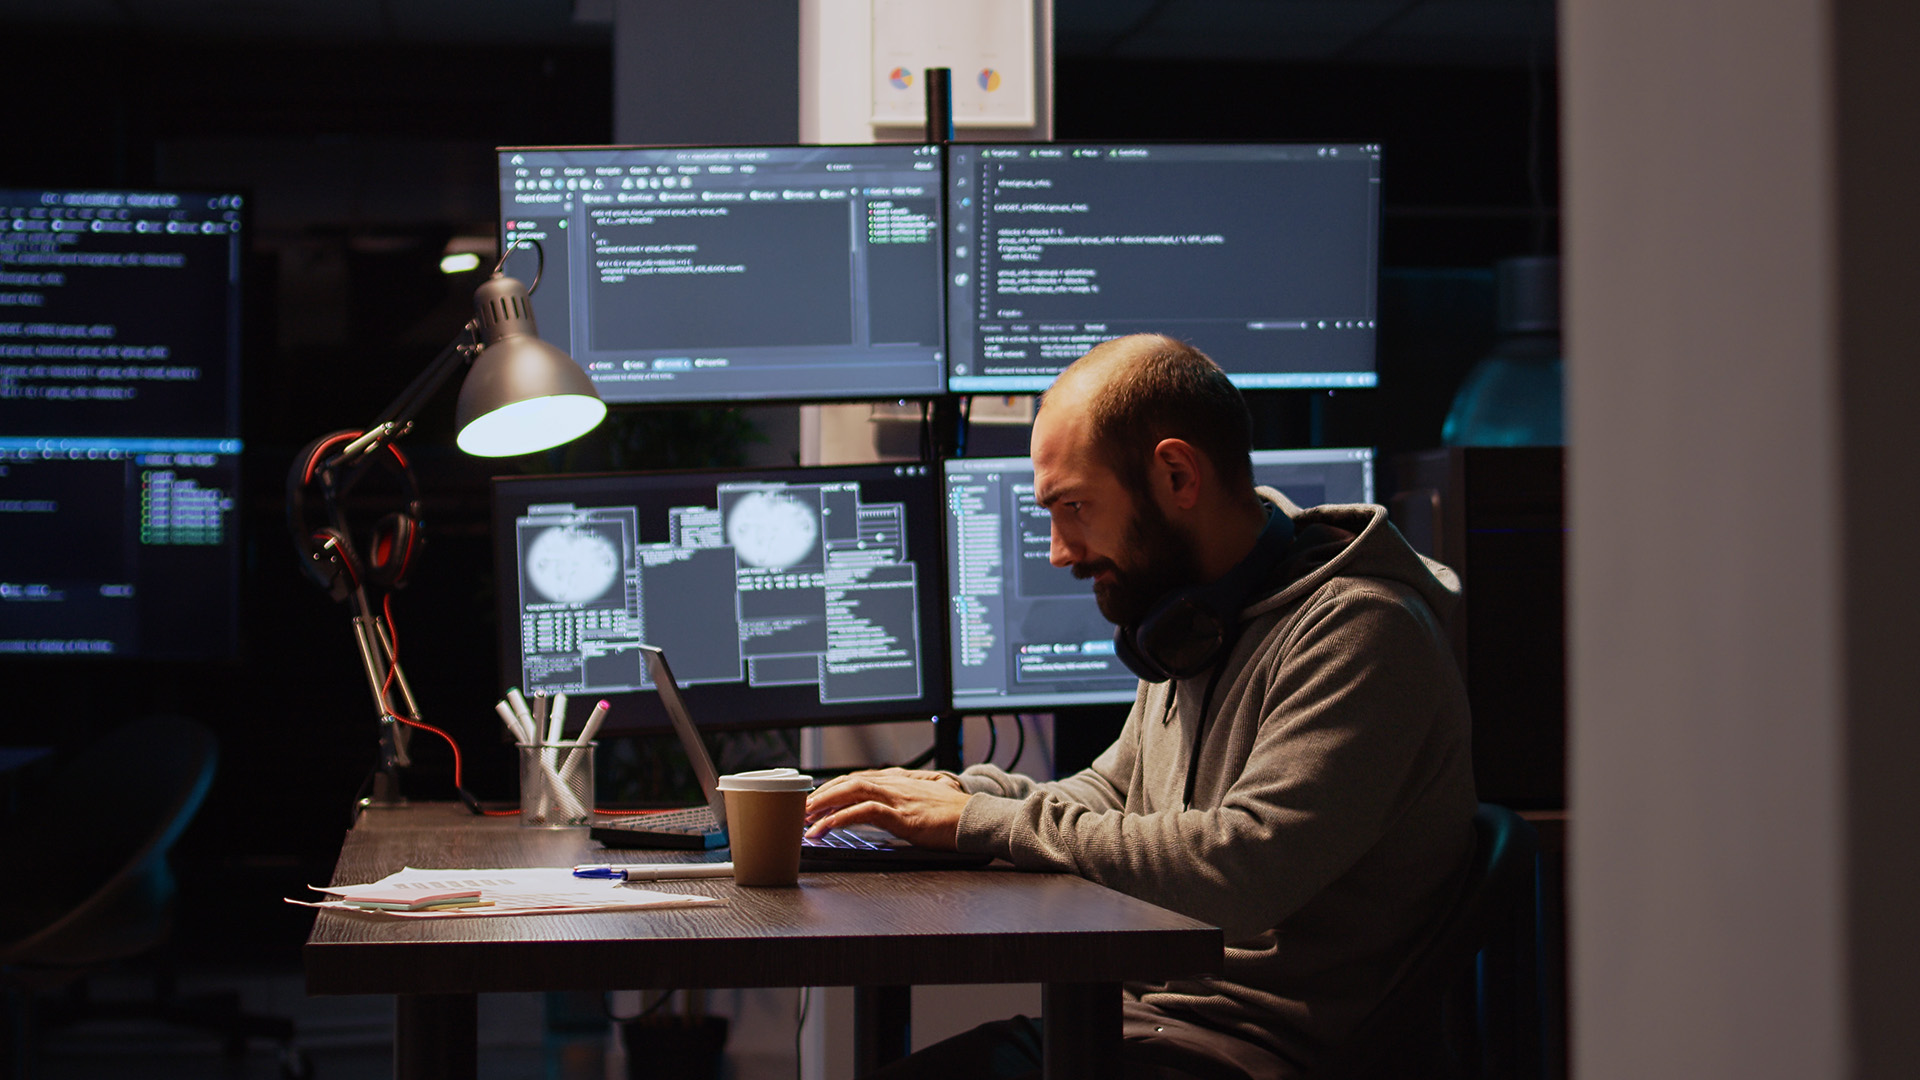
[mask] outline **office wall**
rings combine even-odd
[[[1920,106],[1913,69],[1914,15],[1887,1],[1570,0],[1562,6],[1571,444],[1571,642],[1574,1075],[1582,1078],[1908,1076],[1920,1051],[1912,1031],[1916,804],[1909,792],[1915,754],[1914,576],[1907,564],[1918,495],[1910,304],[1920,220],[1908,198],[1920,174],[1910,137]]]
[[[682,144],[741,143],[790,143],[798,141],[800,107],[798,54],[799,12],[798,0],[709,0],[703,3],[676,3],[671,0],[616,0],[614,7],[614,140],[621,143]]]

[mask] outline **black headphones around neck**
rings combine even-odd
[[[364,546],[356,543],[344,520],[316,525],[308,516],[306,491],[314,485],[319,461],[343,444],[361,436],[361,431],[343,431],[324,436],[309,444],[296,458],[287,480],[287,510],[289,527],[301,566],[307,577],[337,600],[344,600],[359,586],[395,589],[404,586],[422,535],[420,495],[416,479],[404,454],[390,443],[374,452],[381,465],[397,479],[403,509],[380,517],[365,536]]]
[[[1138,677],[1151,683],[1190,677],[1208,669],[1238,639],[1240,611],[1250,602],[1293,542],[1294,528],[1291,518],[1280,508],[1273,506],[1250,554],[1224,575],[1212,582],[1173,591],[1135,624],[1115,628],[1116,656]]]

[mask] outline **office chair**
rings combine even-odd
[[[1380,1004],[1312,1072],[1313,1080],[1540,1080],[1543,1064],[1535,971],[1535,877],[1538,840],[1531,825],[1510,810],[1482,802],[1474,815],[1476,845],[1463,891],[1430,944]]]
[[[216,738],[202,725],[180,717],[150,717],[122,725],[64,762],[43,785],[23,796],[20,812],[0,840],[0,864],[17,884],[0,914],[0,983],[8,992],[13,1054],[0,1064],[23,1078],[32,1062],[37,1032],[93,1018],[141,1017],[213,1031],[223,1036],[230,1055],[237,1056],[251,1036],[279,1041],[285,1073],[301,1075],[305,1060],[293,1051],[291,1020],[242,1014],[236,997],[181,999],[172,993],[170,968],[160,968],[153,1001],[99,1003],[75,993],[39,1001],[40,994],[61,988],[84,990],[84,978],[117,962],[154,954],[168,940],[177,888],[166,856],[197,812],[212,782],[217,758]]]

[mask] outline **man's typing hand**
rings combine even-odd
[[[962,809],[970,797],[955,777],[945,773],[892,768],[853,773],[830,780],[809,794],[807,806],[808,834],[816,836],[831,828],[858,824],[875,825],[922,847],[950,850],[956,849],[958,823]]]

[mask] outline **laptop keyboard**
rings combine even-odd
[[[726,845],[726,834],[718,825],[710,808],[705,805],[680,809],[596,819],[590,831],[591,837],[611,847],[710,850]]]
[[[843,850],[888,850],[885,846],[873,843],[853,832],[841,829],[832,829],[817,837],[803,835],[802,848],[829,848]]]
[[[658,831],[694,834],[717,831],[719,827],[709,806],[696,806],[682,809],[640,814],[628,815],[609,823],[617,827],[624,827],[646,831]]]
[[[697,806],[675,810],[626,815],[595,823],[595,828],[634,834],[672,834],[696,837],[721,831],[709,806]],[[802,846],[809,848],[829,848],[846,851],[863,850],[887,850],[887,846],[874,843],[849,830],[834,829],[818,837],[802,837]]]

